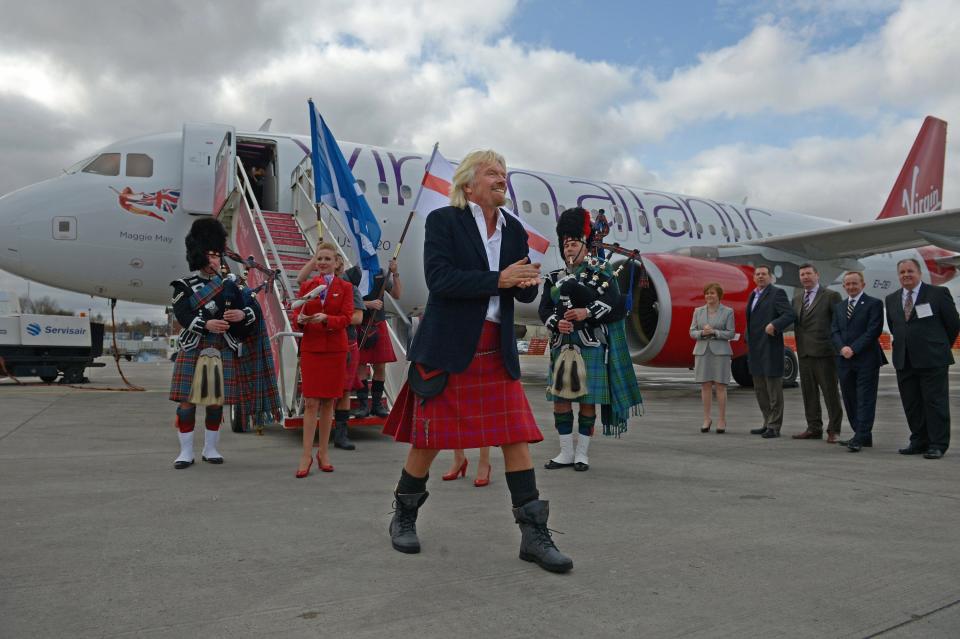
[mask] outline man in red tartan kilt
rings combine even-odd
[[[501,446],[515,520],[521,531],[520,558],[554,572],[568,572],[573,562],[558,550],[547,527],[549,503],[540,499],[528,444],[543,440],[520,383],[520,367],[513,324],[515,300],[533,302],[538,292],[540,265],[529,263],[526,232],[516,219],[499,208],[506,200],[506,166],[502,156],[490,150],[474,152],[465,157],[453,176],[450,206],[433,211],[425,222],[424,267],[429,295],[424,316],[407,355],[412,367],[432,384],[445,377],[446,382],[439,394],[418,382],[415,373],[400,391],[383,432],[411,445],[395,494],[395,511],[389,527],[393,547],[403,553],[417,553],[421,549],[415,526],[419,510],[428,496],[426,489],[429,469],[440,449]]]
[[[259,330],[259,318],[256,305],[247,304],[239,287],[232,280],[220,278],[220,264],[226,245],[226,231],[220,222],[211,218],[201,218],[194,222],[185,240],[188,265],[195,273],[170,283],[174,290],[171,304],[176,318],[183,328],[178,338],[178,351],[174,367],[169,398],[177,403],[176,422],[180,444],[180,453],[173,464],[176,469],[185,469],[194,463],[193,440],[197,404],[190,402],[195,378],[198,373],[198,361],[203,353],[214,354],[222,371],[223,387],[219,388],[219,375],[211,375],[201,386],[201,392],[205,397],[205,435],[202,460],[212,464],[222,464],[224,460],[217,448],[224,404],[238,404],[241,400],[241,391],[238,386],[238,357],[243,339]]]

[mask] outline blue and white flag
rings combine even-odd
[[[377,220],[365,199],[334,137],[320,114],[316,110],[311,99],[309,104],[315,189],[315,201],[337,210],[342,214],[353,236],[367,286],[361,286],[367,295],[372,292],[374,278],[381,270],[376,249],[380,241],[381,231]]]

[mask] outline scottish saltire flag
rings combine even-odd
[[[449,205],[449,196],[454,172],[454,168],[438,150],[435,145],[433,153],[427,167],[414,207],[415,211],[425,219],[434,210]],[[530,261],[542,263],[551,243],[535,229],[520,217],[513,214],[527,232]],[[508,215],[513,213],[505,210]]]
[[[376,248],[380,242],[381,230],[375,216],[366,201],[332,133],[310,99],[309,104],[315,189],[315,200],[339,211],[343,216],[355,240],[360,265],[366,279],[365,294],[372,293],[373,277],[381,272]]]

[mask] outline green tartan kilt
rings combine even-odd
[[[554,365],[562,347],[552,347],[550,353],[551,364],[548,376],[548,384],[546,395],[547,401],[570,401],[589,404],[611,404],[611,399],[609,385],[607,364],[605,360],[607,346],[587,347],[580,346],[580,352],[586,367],[586,381],[588,393],[574,400],[566,400],[562,398],[555,398],[550,392],[553,382]]]

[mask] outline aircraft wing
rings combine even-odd
[[[742,245],[763,246],[806,257],[812,260],[828,260],[847,257],[856,259],[874,254],[919,247],[930,244],[953,251],[960,251],[960,207],[942,211],[877,220],[738,243]]]

